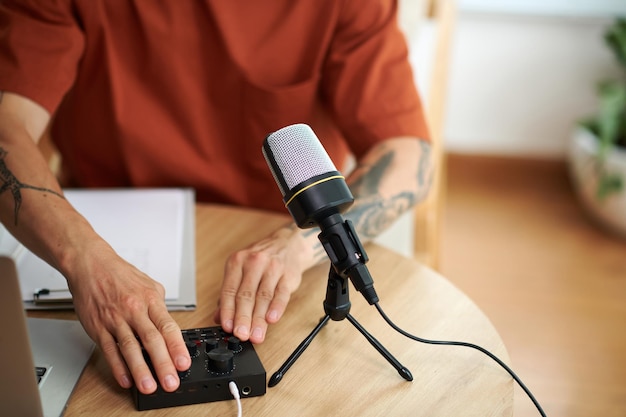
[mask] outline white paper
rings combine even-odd
[[[66,198],[90,223],[96,232],[115,249],[118,254],[164,286],[167,300],[176,300],[179,296],[179,291],[184,225],[186,206],[185,189],[115,189],[113,190],[64,190]],[[23,299],[32,302],[34,291],[44,288],[54,291],[45,298],[65,297],[69,294],[56,290],[67,289],[67,283],[62,275],[28,250],[24,250],[22,254],[15,257],[21,284]],[[11,247],[13,237],[4,235],[2,247]]]

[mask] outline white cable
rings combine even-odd
[[[239,391],[237,386],[235,382],[234,381],[230,381],[228,385],[229,385],[229,389],[233,397],[236,401],[238,410],[237,417],[242,417],[242,408]]]

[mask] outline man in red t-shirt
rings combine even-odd
[[[350,156],[357,162],[347,181],[356,200],[348,214],[363,241],[370,240],[427,194],[430,175],[428,132],[407,57],[407,47],[396,22],[397,4],[392,0],[315,0],[154,2],[93,0],[0,0],[0,219],[13,235],[65,276],[73,295],[76,311],[88,334],[99,344],[120,386],[130,387],[133,381],[144,394],[157,389],[134,335],[138,334],[157,367],[157,376],[164,389],[171,392],[179,386],[176,370],[185,370],[191,364],[178,327],[166,310],[162,286],[121,259],[64,199],[61,187],[194,186],[198,200],[284,211],[279,193],[260,151],[266,134],[296,122],[311,125],[339,169],[346,170]],[[279,321],[292,294],[298,288],[302,273],[325,258],[316,237],[291,226],[229,256],[216,318],[225,330],[253,343],[263,342],[269,324]],[[61,184],[50,171],[35,145],[47,127],[62,157]],[[37,186],[27,192],[21,184]]]

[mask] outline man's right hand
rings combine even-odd
[[[151,357],[160,383],[166,391],[173,391],[179,386],[177,371],[189,369],[191,361],[178,326],[169,314],[164,301],[164,288],[121,258],[98,236],[88,223],[63,197],[61,187],[37,147],[36,142],[42,135],[50,119],[48,112],[38,104],[20,95],[0,92],[0,220],[12,234],[34,253],[61,272],[68,280],[78,316],[90,337],[99,345],[119,385],[128,388],[134,382],[142,393],[152,393],[157,387],[143,356],[137,336]]]
[[[73,297],[76,311],[87,333],[101,348],[116,380],[123,388],[129,388],[134,382],[140,392],[147,394],[154,392],[156,388],[156,383],[143,357],[141,345],[145,347],[155,368],[159,382],[165,391],[171,392],[177,389],[180,383],[177,372],[187,370],[191,365],[191,359],[182,337],[181,330],[168,312],[165,304],[163,286],[117,256],[103,241],[91,248],[85,248],[86,256],[77,261],[74,273],[79,278],[69,282]]]

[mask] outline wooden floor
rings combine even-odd
[[[574,197],[563,162],[527,161],[449,155],[447,189],[440,271],[474,300],[493,322],[508,348],[512,367],[538,399],[549,417],[626,417],[626,240],[607,234],[587,218]],[[536,410],[521,389],[516,389],[515,417],[539,416]]]

